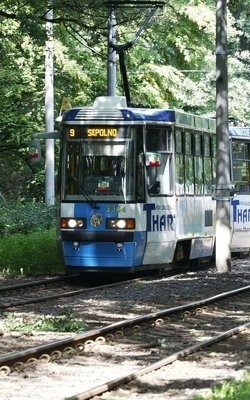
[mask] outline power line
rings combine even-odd
[[[114,0],[110,1],[107,1],[106,4],[109,7],[127,7],[125,6],[131,7],[129,6],[136,7],[162,7],[165,5],[165,1],[158,1],[140,0]]]

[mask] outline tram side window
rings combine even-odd
[[[178,130],[177,130],[175,134],[175,153],[176,151],[175,160],[175,188],[176,194],[180,195],[184,194],[184,157],[183,150],[184,146],[183,141],[183,135],[182,131]]]
[[[192,133],[189,131],[185,131],[184,135],[185,145],[184,165],[185,175],[185,193],[188,194],[194,194],[194,173],[193,158],[192,149],[193,145],[192,141],[193,137]]]
[[[65,191],[67,195],[71,195],[75,194],[75,192],[79,193],[79,189],[75,186],[74,180],[71,178],[76,176],[78,170],[79,160],[81,156],[79,146],[78,146],[74,143],[69,143],[68,145],[68,149],[66,161],[66,177],[64,185],[65,185]]]
[[[160,153],[161,157],[161,165],[153,167],[147,167],[147,181],[148,191],[149,195],[165,195],[172,194],[173,189],[172,156],[172,131],[168,128],[151,127],[147,128],[146,137],[146,152],[155,152]]]
[[[144,182],[144,173],[143,152],[143,129],[140,127],[138,127],[137,135],[136,148],[136,183],[135,181],[136,189],[136,196],[137,200],[143,200],[145,195]]]
[[[233,172],[233,179],[236,186],[236,190],[240,192],[250,192],[250,144],[246,142],[232,141],[232,150]]]
[[[194,166],[195,186],[195,193],[200,195],[203,194],[203,187],[204,189],[203,182],[203,168],[202,147],[202,137],[201,133],[196,133],[194,136]]]
[[[212,185],[214,182],[214,153],[212,145],[212,137],[205,133],[203,137],[202,131],[194,131],[177,129],[175,133],[175,164],[176,182],[175,187],[177,196],[178,195],[186,194],[191,195],[195,194],[199,195],[211,193]]]
[[[204,190],[205,194],[207,194],[211,193],[212,187],[213,182],[214,184],[214,176],[213,172],[214,168],[213,157],[212,138],[209,135],[205,134],[204,135]]]
[[[212,145],[212,156],[211,154],[212,160],[212,184],[214,185],[216,182],[216,160],[217,148],[216,137],[215,135],[211,137]],[[212,189],[211,187],[211,191],[212,193]]]

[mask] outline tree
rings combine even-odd
[[[175,107],[200,114],[215,115],[215,5],[213,0],[180,0],[172,4],[167,2],[163,9],[157,12],[152,22],[143,33],[132,48],[125,53],[132,98],[132,102],[159,107],[167,106]],[[0,117],[0,159],[5,158],[6,151],[1,152],[1,148],[7,145],[18,148],[21,156],[27,154],[27,145],[34,131],[44,131],[44,78],[45,14],[47,7],[47,0],[25,0],[0,0],[0,19],[1,23],[0,42],[0,79],[2,106]],[[54,18],[55,118],[59,111],[63,96],[68,97],[72,105],[82,105],[91,103],[96,96],[107,94],[107,24],[108,12],[106,1],[96,0],[53,0]],[[249,88],[249,62],[250,58],[249,45],[249,6],[247,0],[240,2],[230,0],[229,8],[229,114],[247,122],[250,111]],[[143,23],[148,13],[148,9],[140,7],[116,7],[116,13],[118,32],[117,42],[121,44],[129,42]],[[123,94],[122,83],[118,73],[117,94]]]

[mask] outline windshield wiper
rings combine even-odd
[[[76,187],[79,191],[84,197],[87,201],[88,202],[91,204],[94,209],[98,209],[100,208],[96,203],[82,187],[79,182],[77,178],[72,174],[69,175],[69,176],[75,185]]]

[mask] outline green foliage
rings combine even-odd
[[[11,200],[11,202],[17,201],[21,201],[24,199],[27,201],[43,201],[44,191],[44,171],[39,171],[35,172],[23,155],[24,151],[10,148],[1,152],[1,146],[0,148],[0,191],[6,200],[6,201]]]
[[[176,2],[167,2],[162,10],[158,10],[153,19],[144,32],[126,54],[127,66],[132,102],[157,107],[173,107],[197,113],[215,116],[215,22],[216,8],[213,0],[180,0]],[[44,169],[35,170],[28,164],[27,148],[33,132],[44,132],[45,110],[45,46],[46,40],[45,17],[48,1],[22,0],[0,0],[0,21],[1,25],[0,38],[0,82],[2,103],[0,117],[0,192],[13,200],[28,199],[43,200],[42,186],[44,179]],[[104,0],[66,1],[54,0],[54,22],[53,27],[54,47],[53,51],[54,67],[54,86],[55,120],[60,110],[62,99],[65,95],[73,106],[91,104],[97,95],[105,95],[107,91],[107,33],[108,9]],[[229,115],[249,123],[250,106],[249,91],[250,38],[249,21],[249,1],[229,0],[228,7]],[[148,7],[123,7],[117,6],[116,11],[118,44],[130,43],[145,22],[149,12]],[[124,95],[124,90],[118,67],[117,82],[117,95]],[[58,129],[57,122],[54,129]]]
[[[54,206],[50,206],[43,203],[2,203],[0,209],[0,237],[7,236],[18,233],[19,234],[25,234],[30,232],[35,229],[39,229],[44,230],[52,228],[56,226],[56,211]]]
[[[44,116],[43,105],[43,82],[41,78],[41,74],[43,67],[43,49],[36,44],[36,40],[27,33],[22,32],[24,27],[21,21],[6,18],[1,25],[1,66],[0,73],[1,95],[5,100],[2,104],[0,118],[0,139],[4,140],[4,144],[9,143],[19,144],[36,131],[43,121]]]
[[[56,236],[55,227],[48,230],[42,229],[24,235],[20,234],[14,234],[8,237],[0,238],[0,273],[4,276],[9,276],[13,277],[20,276],[43,276],[47,274],[54,274],[63,272],[63,268],[56,241]]]
[[[49,206],[42,203],[2,203],[0,209],[0,273],[4,275],[14,276],[27,275],[37,276],[62,272],[63,268],[56,242],[56,211],[54,206]]]
[[[43,202],[44,200],[45,195],[44,191],[45,185],[45,178],[44,171],[40,169],[39,169],[32,174],[32,178],[26,181],[25,190],[24,194],[21,198],[22,200],[25,199],[26,201],[30,201]],[[16,199],[19,201],[20,197]]]
[[[250,387],[250,374],[246,372],[244,379],[240,381],[232,380],[223,382],[218,384],[214,387],[213,392],[211,395],[204,396],[197,396],[193,399],[196,400],[245,400],[249,399]]]
[[[62,315],[58,316],[45,316],[35,321],[26,320],[21,316],[19,319],[15,316],[14,318],[11,314],[7,314],[7,322],[6,326],[13,331],[35,331],[39,332],[43,331],[56,332],[72,332],[77,333],[84,332],[86,329],[84,321],[77,316],[70,308],[66,307],[62,309]]]

